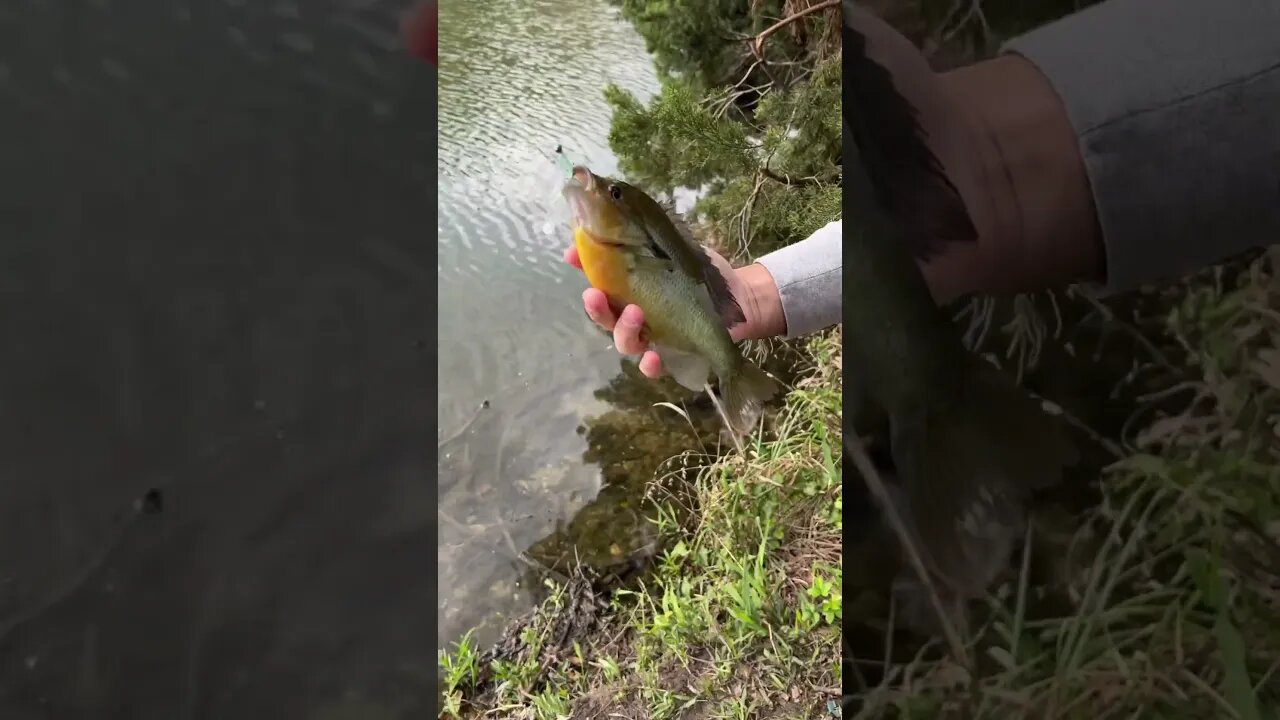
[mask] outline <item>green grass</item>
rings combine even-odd
[[[853,699],[848,716],[872,718],[1236,718],[1254,720],[1280,717],[1280,361],[1280,287],[1272,253],[1236,273],[1221,267],[1151,298],[1162,311],[1139,316],[1132,329],[1142,333],[1151,352],[1138,363],[1130,377],[1153,377],[1123,438],[1114,438],[1121,455],[1101,472],[1101,504],[1085,513],[1063,542],[1036,549],[1037,534],[1028,534],[1018,572],[989,599],[982,624],[964,635],[967,664],[933,646],[905,662],[864,661],[884,676]],[[1033,580],[1030,559],[1035,554],[1056,557],[1056,572]]]
[[[648,492],[659,509],[654,519],[666,550],[638,588],[614,592],[594,632],[574,640],[571,651],[548,641],[560,616],[573,610],[565,586],[553,584],[546,604],[529,618],[521,633],[521,652],[486,669],[477,666],[481,657],[465,637],[452,652],[441,654],[447,717],[596,718],[613,711],[628,717],[673,718],[804,718],[828,716],[828,703],[838,697],[841,611],[840,336],[835,332],[811,340],[805,347],[809,370],[790,392],[785,406],[742,455],[673,458],[671,467],[698,466],[691,483],[682,473],[658,474]]]
[[[1219,268],[1148,298],[1133,321],[1107,314],[1106,324],[1140,338],[1144,352],[1125,379],[1140,400],[1123,432],[1104,439],[1116,454],[1097,476],[1098,502],[1063,523],[1041,513],[1011,564],[1009,577],[975,611],[962,635],[964,662],[936,639],[911,648],[887,646],[876,657],[859,659],[851,680],[874,678],[846,702],[846,718],[1236,718],[1250,720],[1280,719],[1280,311],[1280,283],[1270,254],[1240,269]],[[814,339],[805,350],[811,369],[789,394],[786,405],[741,456],[676,458],[670,466],[694,465],[696,478],[660,471],[648,491],[661,510],[655,520],[666,550],[641,587],[614,593],[594,630],[559,649],[547,641],[571,593],[559,584],[522,632],[523,653],[488,669],[466,640],[441,660],[453,717],[594,718],[615,712],[629,718],[826,718],[840,680],[838,633],[843,617],[841,535],[839,334]]]

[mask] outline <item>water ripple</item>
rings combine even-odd
[[[510,610],[513,600],[505,541],[494,543],[493,523],[500,523],[522,550],[574,510],[570,499],[592,496],[597,471],[582,464],[583,439],[575,432],[585,413],[599,410],[591,393],[617,371],[617,356],[584,317],[579,296],[586,280],[560,259],[570,236],[567,211],[558,190],[563,180],[551,158],[556,144],[601,172],[616,172],[616,161],[607,145],[610,111],[601,93],[609,80],[646,97],[658,87],[642,40],[605,0],[445,0],[440,8],[439,191],[438,251],[439,383],[438,419],[445,438],[489,401],[481,421],[443,449],[439,460],[441,641],[447,641],[498,610]]]

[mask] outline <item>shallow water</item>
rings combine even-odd
[[[548,537],[602,491],[602,460],[583,458],[590,441],[577,430],[588,418],[607,412],[611,402],[595,397],[597,390],[619,375],[619,358],[607,338],[584,317],[580,298],[586,279],[561,261],[562,250],[570,241],[567,212],[558,191],[563,179],[551,160],[557,145],[600,172],[613,173],[617,164],[606,143],[611,114],[601,92],[612,81],[644,98],[658,87],[643,41],[606,0],[446,0],[440,7],[439,309],[439,528],[440,646],[444,646],[479,624],[480,640],[492,638],[503,617],[529,606],[530,597],[517,585],[526,568],[517,557]],[[632,448],[613,442],[611,461]],[[615,542],[616,529],[596,539],[606,547]],[[621,524],[615,502],[602,512]],[[681,449],[667,445],[663,457]]]
[[[14,1],[0,7],[0,286],[0,691],[0,718],[390,718],[426,716],[436,661],[430,635],[435,579],[424,572],[436,522],[430,478],[431,338],[429,168],[437,139],[429,121],[436,98],[432,70],[399,49],[400,2],[342,0],[333,3],[151,0]]]

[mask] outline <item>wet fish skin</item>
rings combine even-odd
[[[953,322],[934,301],[917,263],[953,243],[976,242],[978,236],[962,199],[927,146],[912,107],[894,85],[890,72],[868,56],[866,30],[876,22],[846,0],[843,39],[844,102],[844,206],[845,224],[843,316],[846,358],[867,396],[889,416],[891,453],[903,492],[898,507],[931,572],[959,597],[980,597],[1004,567],[1025,526],[1026,504],[1032,491],[1056,484],[1078,455],[1063,425],[1003,372],[965,348]],[[846,426],[846,442],[856,437]]]
[[[619,304],[636,304],[643,310],[648,338],[660,355],[667,371],[683,386],[696,391],[704,388],[709,372],[716,375],[728,430],[741,437],[754,427],[763,404],[777,392],[777,384],[759,368],[745,359],[727,329],[744,320],[743,312],[721,272],[673,214],[638,188],[617,179],[596,175],[584,166],[575,166],[563,192],[572,210],[576,246],[587,280]]]

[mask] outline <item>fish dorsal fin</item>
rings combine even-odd
[[[725,277],[712,261],[704,247],[696,241],[688,222],[676,211],[673,200],[657,201],[682,242],[692,251],[691,255],[696,265],[681,268],[692,277],[698,278],[707,291],[713,308],[727,327],[733,327],[745,321],[745,316],[738,300],[734,296]],[[655,255],[670,259],[661,242],[655,241],[651,243]],[[688,257],[681,252],[681,257]]]
[[[843,112],[860,150],[861,160],[882,207],[902,231],[917,258],[927,260],[947,244],[956,242],[971,243],[976,241],[977,233],[960,194],[925,141],[925,133],[917,118],[917,111],[895,86],[890,71],[867,55],[867,37],[855,27],[858,18],[870,19],[870,15],[844,0],[843,73],[847,87],[854,89],[843,105]]]
[[[700,253],[704,269],[703,282],[709,294],[714,308],[727,328],[731,328],[745,321],[745,316],[741,306],[729,287],[726,279],[720,271],[711,261],[704,249]]]
[[[685,219],[676,209],[674,199],[665,198],[656,201],[659,206],[665,213],[667,218],[683,242],[692,250],[700,250],[700,245],[694,237],[691,227]],[[666,257],[667,253],[658,242],[653,242],[655,254]]]

